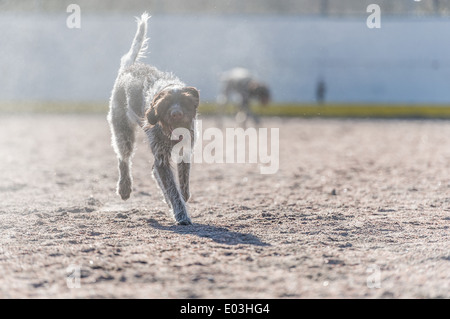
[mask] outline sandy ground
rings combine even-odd
[[[0,115],[0,298],[71,298],[75,297],[160,298],[450,298],[450,121],[418,121],[265,119],[263,126],[280,128],[280,169],[276,175],[261,175],[257,164],[194,164],[192,169],[190,210],[194,226],[176,226],[151,174],[152,159],[142,133],[134,159],[134,193],[126,203],[115,194],[117,170],[105,116],[95,115]],[[215,123],[210,120],[204,120],[204,128]]]

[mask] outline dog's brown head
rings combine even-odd
[[[146,113],[147,120],[150,125],[160,124],[166,134],[170,135],[175,128],[183,127],[190,129],[192,121],[195,117],[199,103],[199,93],[197,89],[193,87],[186,87],[178,89],[167,89],[162,91],[155,96],[150,107]]]

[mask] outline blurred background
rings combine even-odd
[[[145,61],[165,71],[172,71],[185,82],[200,89],[203,102],[215,102],[220,89],[219,77],[223,72],[235,67],[245,67],[271,88],[273,104],[297,106],[315,104],[319,98],[329,105],[376,105],[430,107],[438,105],[444,114],[449,113],[445,105],[450,104],[450,40],[446,38],[450,31],[450,0],[338,0],[225,0],[101,0],[95,1],[77,0],[0,0],[0,104],[11,111],[21,103],[52,103],[61,107],[66,103],[91,103],[106,108],[122,55],[128,51],[136,29],[135,17],[147,10],[152,16],[149,22],[149,52]],[[367,28],[368,7],[373,2],[381,7],[381,29]],[[66,20],[73,13],[65,11],[72,2],[81,7],[81,28],[68,28]]]

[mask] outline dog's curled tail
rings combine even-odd
[[[130,49],[127,54],[124,55],[121,59],[121,69],[127,68],[133,64],[140,59],[145,57],[146,50],[148,49],[148,40],[150,40],[146,37],[147,29],[147,22],[150,17],[147,12],[144,12],[140,18],[136,18],[138,26],[136,34],[133,41]]]

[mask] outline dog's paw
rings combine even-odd
[[[119,196],[120,194],[121,199],[125,201],[130,198],[130,196],[131,192],[122,192],[120,189],[118,192]]]
[[[122,182],[122,181],[118,184],[117,193],[123,199],[121,200],[126,200],[130,198],[130,195],[132,191],[131,183],[127,182]]]
[[[192,225],[192,221],[188,218],[186,219],[185,219],[178,221],[177,222],[178,225]]]
[[[183,210],[179,212],[174,214],[175,219],[178,225],[192,225],[190,218],[185,209],[183,209]]]

